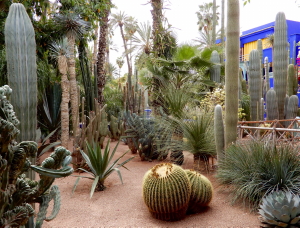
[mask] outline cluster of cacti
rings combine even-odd
[[[131,77],[129,77],[127,82],[123,89],[123,96],[124,108],[125,110],[129,110],[133,113],[136,113],[140,115],[142,114],[145,107],[144,106],[144,92],[141,87],[140,89],[138,83],[137,71],[136,70],[135,77],[136,75],[135,85],[131,85]]]
[[[198,212],[209,204],[212,198],[213,188],[209,180],[205,177],[195,171],[189,170],[185,170],[177,165],[169,163],[163,163],[156,165],[145,174],[143,180],[143,199],[153,217],[163,220],[170,221],[174,221],[182,219],[185,217],[187,212],[193,213]]]
[[[155,159],[162,160],[166,158],[168,151],[159,149],[163,147],[162,143],[170,141],[171,136],[163,127],[157,124],[155,119],[150,119],[138,116],[138,115],[129,111],[125,111],[123,116],[125,124],[125,129],[126,141],[132,153],[138,153],[142,160],[151,160]]]
[[[104,139],[109,133],[107,117],[106,110],[105,112],[106,105],[100,109],[100,105],[95,99],[95,111],[91,111],[88,118],[84,114],[82,110],[81,128],[76,137],[74,141],[74,151],[72,154],[73,159],[72,162],[75,167],[81,167],[84,162],[82,157],[79,150],[85,150],[85,142],[87,141],[90,145],[94,142],[98,142],[102,148],[103,147]],[[84,104],[81,105],[84,107]]]
[[[16,128],[19,122],[15,115],[12,105],[9,103],[8,98],[12,91],[9,86],[4,86],[0,88],[0,134],[1,132],[0,142],[0,227],[10,227],[10,223],[15,225],[12,227],[18,227],[26,224],[31,216],[35,214],[31,204],[36,203],[40,204],[39,212],[37,216],[36,224],[31,227],[41,227],[44,219],[51,220],[56,216],[60,208],[59,198],[60,200],[59,192],[57,187],[51,186],[56,178],[63,177],[70,175],[74,170],[69,165],[71,159],[70,152],[63,147],[59,147],[47,158],[43,162],[41,166],[36,166],[29,161],[30,157],[35,158],[38,148],[37,143],[30,141],[24,141],[18,144],[15,140],[20,131]],[[24,173],[32,169],[41,175],[38,181],[25,178]],[[54,199],[54,206],[50,217],[45,217],[49,202]]]
[[[287,56],[287,27],[284,13],[280,12],[276,15],[274,38],[274,56],[273,60],[274,82],[274,88],[270,89],[269,74],[269,67],[268,58],[266,57],[264,61],[265,67],[265,88],[266,92],[265,96],[266,114],[267,120],[284,119],[292,119],[297,116],[298,104],[298,97],[295,95],[297,91],[298,87],[297,79],[294,66],[293,64],[288,65]],[[263,120],[264,108],[263,101],[264,93],[261,92],[260,88],[262,76],[259,74],[261,62],[259,57],[260,51],[252,50],[250,54],[249,70],[248,74],[249,78],[249,93],[251,101],[251,121]],[[289,122],[284,125],[288,126]]]
[[[124,122],[121,117],[118,117],[118,118],[112,115],[110,116],[109,129],[109,137],[113,140],[119,140],[121,136],[125,135],[124,128]]]
[[[259,213],[261,222],[274,227],[300,227],[300,206],[299,208],[300,199],[299,195],[295,195],[288,191],[284,191],[280,190],[281,191],[274,191],[262,198],[262,202],[260,205]]]

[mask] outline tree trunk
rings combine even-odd
[[[240,28],[239,23],[239,0],[228,0],[227,5],[227,25],[226,48],[225,83],[225,147],[236,141],[237,135],[238,109],[238,89],[239,67],[239,51],[240,45],[239,32]]]
[[[60,58],[59,56],[58,64],[59,70],[62,76],[61,77],[62,98],[61,103],[61,145],[66,148],[68,147],[69,135],[69,105],[70,97],[69,90],[70,84],[67,75],[67,60],[65,56],[61,56]]]
[[[75,63],[75,37],[71,36],[68,37],[68,42],[70,49],[71,56],[68,59],[69,74],[70,82],[70,93],[71,107],[72,121],[72,125],[73,135],[76,136],[76,132],[78,127],[79,115],[79,110],[78,93],[76,76]]]
[[[93,51],[93,58],[90,70],[91,73],[92,71],[92,75],[96,76],[94,74],[94,67],[97,62],[97,56],[98,44],[97,46],[98,42],[99,34],[99,28],[98,23],[97,21],[97,25],[95,29],[95,37]]]
[[[213,15],[212,30],[212,45],[215,45],[216,39],[216,31],[217,17],[216,12],[217,14],[216,9],[216,0],[213,0]]]
[[[100,33],[98,49],[97,62],[97,77],[98,97],[98,103],[100,104],[100,108],[104,106],[104,98],[103,91],[105,86],[106,80],[106,74],[105,65],[106,61],[105,60],[107,36],[108,26],[108,18],[110,11],[106,10],[103,17],[100,19],[102,19],[102,23],[100,27]]]

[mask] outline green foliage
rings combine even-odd
[[[275,191],[270,193],[262,198],[262,201],[260,205],[259,213],[261,216],[261,221],[266,224],[273,226],[280,227],[300,227],[300,206],[299,208],[300,199],[299,195],[295,195],[290,192],[281,190],[279,191]]]
[[[119,117],[122,113],[124,104],[123,103],[123,93],[118,87],[113,85],[112,83],[107,83],[104,90],[105,103],[107,104],[106,111],[108,115],[108,121],[110,121],[111,116]]]
[[[123,184],[121,173],[119,169],[121,166],[127,169],[124,165],[134,158],[134,156],[126,160],[119,164],[118,163],[119,161],[128,151],[123,154],[119,157],[116,160],[112,161],[120,141],[119,140],[112,152],[110,148],[110,141],[108,141],[104,150],[102,152],[101,147],[98,143],[94,142],[90,145],[87,141],[86,144],[86,152],[80,151],[88,166],[91,171],[85,170],[87,169],[79,168],[79,169],[93,176],[92,177],[84,176],[77,176],[78,178],[74,185],[73,192],[74,192],[81,177],[82,178],[88,178],[94,180],[91,188],[90,197],[92,197],[95,191],[102,191],[105,189],[104,182],[108,176],[114,172],[117,172],[122,183]]]
[[[143,198],[145,203],[153,217],[159,219],[169,221],[174,221],[183,219],[185,217],[188,206],[191,193],[191,187],[188,176],[184,169],[179,166],[173,164],[167,163],[161,163],[163,164],[158,164],[148,171],[145,174],[143,178]]]
[[[248,202],[253,208],[257,208],[259,203],[264,196],[272,191],[279,190],[291,191],[293,193],[297,194],[300,186],[300,161],[298,153],[299,147],[294,145],[282,144],[275,145],[264,141],[252,141],[252,140],[244,144],[240,143],[229,146],[226,151],[226,159],[222,160],[218,165],[217,177],[221,184],[225,185],[229,185],[233,192],[233,202],[238,199],[242,199],[244,202]]]

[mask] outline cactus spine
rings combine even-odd
[[[251,114],[251,120],[254,121],[260,120],[257,114],[259,109],[260,98],[262,97],[262,88],[261,71],[259,59],[259,54],[258,50],[253,50],[250,52],[249,63],[249,86],[250,104],[251,110],[250,108]]]
[[[34,29],[24,6],[19,3],[13,3],[10,7],[8,16],[5,23],[5,37],[6,53],[8,76],[8,83],[14,92],[11,96],[11,102],[14,107],[17,116],[20,121],[20,125],[18,127],[20,130],[19,141],[28,140],[36,141],[37,113],[37,85],[36,46]]]
[[[274,48],[273,66],[274,84],[274,88],[276,92],[278,103],[279,119],[284,119],[284,106],[286,93],[287,81],[287,71],[288,67],[287,56],[288,55],[287,48],[287,26],[284,12],[279,12],[276,16],[274,32],[274,45],[273,50]]]
[[[190,213],[196,213],[200,211],[204,207],[208,206],[212,199],[213,195],[213,187],[210,181],[204,176],[197,172],[193,170],[185,170],[189,179],[191,186],[191,194],[189,202],[188,211]]]
[[[266,97],[266,104],[267,120],[275,120],[279,118],[278,107],[278,105],[276,93],[274,89],[271,89],[267,92]]]
[[[210,61],[216,65],[214,65],[211,67],[210,72],[211,80],[218,83],[222,82],[220,80],[221,69],[220,62],[220,57],[217,51],[215,50],[214,50],[211,55]]]
[[[227,19],[226,52],[225,81],[225,147],[233,142],[235,142],[237,137],[238,108],[238,88],[239,66],[239,61],[240,41],[239,32],[240,28],[239,21],[239,0],[227,0]]]
[[[289,64],[288,67],[288,72],[287,89],[287,95],[289,96],[296,95],[297,93],[298,88],[298,84],[296,76],[295,68],[293,64]]]
[[[216,105],[214,111],[214,131],[216,147],[217,156],[218,162],[224,159],[225,155],[224,148],[225,144],[224,133],[224,128],[222,110],[222,106],[220,105]]]
[[[186,172],[180,166],[169,163],[162,163],[153,167],[153,168],[146,172],[143,179],[143,197],[144,201],[153,217],[163,220],[169,221],[173,221],[182,219],[185,217],[189,202],[191,193],[191,188],[188,176]]]

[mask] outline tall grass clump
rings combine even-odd
[[[263,141],[252,141],[244,145],[240,143],[229,146],[226,152],[226,158],[220,162],[217,174],[217,178],[221,184],[231,187],[233,198],[233,203],[237,200],[241,200],[245,203],[249,203],[249,206],[253,209],[257,209],[263,196],[275,190],[285,190],[297,194],[300,189],[300,171],[299,146],[277,143],[275,147],[274,144]]]

